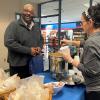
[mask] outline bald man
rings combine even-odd
[[[39,28],[37,24],[33,22],[34,10],[34,9],[33,5],[29,4],[25,4],[22,10],[21,14],[21,18],[19,20],[11,22],[8,26],[5,32],[4,39],[4,43],[8,50],[8,60],[7,60],[9,64],[10,71],[10,75],[18,74],[18,76],[22,77],[20,78],[25,78],[30,76],[31,75],[29,71],[29,63],[30,59],[36,55],[40,54],[43,44],[43,39]]]

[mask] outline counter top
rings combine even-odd
[[[63,91],[61,91],[57,94],[54,96],[53,95],[53,100],[85,100],[85,86],[83,85],[72,85],[74,86],[65,85],[63,89],[61,90]],[[50,73],[48,72],[42,72],[44,73],[40,73],[40,75],[44,75],[45,76],[44,81],[44,83],[53,82],[51,81],[55,82],[56,80],[52,78]]]

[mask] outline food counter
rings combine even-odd
[[[81,85],[72,85],[74,86],[69,85],[65,85],[63,89],[57,94],[53,96],[53,100],[85,100],[85,86],[80,84]],[[52,82],[53,81],[57,81],[55,80],[51,77],[51,76],[49,72],[42,72],[44,73],[40,73],[40,75],[44,75],[45,76],[44,81],[44,83]]]

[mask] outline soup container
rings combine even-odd
[[[67,76],[68,70],[68,63],[66,62],[65,61],[63,58],[61,53],[57,52],[53,53],[49,53],[49,58],[50,66],[50,70],[52,78],[54,78],[58,80],[62,80],[63,79]]]

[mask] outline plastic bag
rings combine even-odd
[[[37,78],[39,76],[32,76],[32,77],[27,79],[28,81],[27,80],[26,84],[21,85],[15,92],[11,93],[8,100],[51,100],[50,97],[49,89],[48,88],[44,88],[44,86],[42,83],[41,85]]]
[[[8,78],[8,76],[4,71],[4,70],[0,68],[0,83],[6,79]]]
[[[30,73],[33,74],[39,73],[43,72],[44,68],[43,63],[43,55],[39,55],[32,57],[32,58],[29,63]]]

